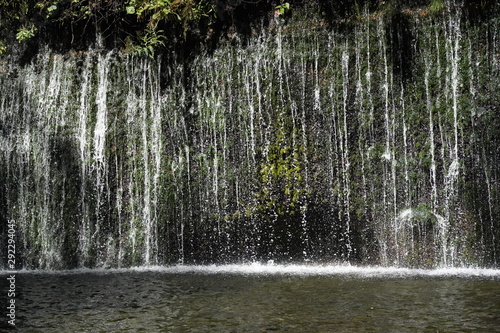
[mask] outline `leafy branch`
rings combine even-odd
[[[283,15],[285,12],[285,11],[290,9],[290,4],[287,2],[281,4],[276,6],[275,9],[275,13],[279,15]]]
[[[163,35],[164,31],[162,30],[158,30],[146,29],[144,33],[139,37],[139,45],[134,45],[130,39],[126,42],[129,44],[126,49],[127,53],[147,56],[153,58],[156,48],[160,47],[165,45],[164,40],[167,38]]]
[[[16,35],[16,39],[20,42],[24,42],[30,39],[34,36],[37,29],[33,24],[30,24],[28,27],[24,26],[20,27]]]
[[[184,29],[184,36],[187,31],[189,23],[205,17],[215,17],[215,11],[214,2],[210,0],[129,0],[125,1],[115,0],[20,0],[16,1],[0,0],[0,33],[7,33],[11,31],[17,31],[15,38],[19,42],[24,42],[34,37],[36,32],[48,24],[57,22],[61,25],[72,24],[81,21],[92,22],[98,31],[101,22],[113,21],[112,23],[129,21],[144,22],[137,32],[137,45],[132,48],[137,53],[145,53],[151,57],[154,49],[164,45],[165,33],[159,29],[160,23],[170,21],[181,23]],[[126,18],[130,16],[131,20],[120,20],[116,17]],[[6,46],[2,44],[1,52],[6,52]],[[40,16],[46,20],[39,20]]]

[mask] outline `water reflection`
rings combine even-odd
[[[263,332],[271,331],[292,332],[468,332],[472,331],[495,332],[500,321],[500,286],[498,278],[477,278],[383,277],[304,275],[276,274],[272,275],[215,273],[203,274],[198,272],[174,273],[147,271],[123,271],[119,272],[90,272],[74,274],[19,273],[19,292],[16,299],[18,306],[18,328],[27,332]]]

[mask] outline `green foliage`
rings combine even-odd
[[[186,30],[188,22],[199,19],[203,16],[207,16],[214,12],[214,4],[206,0],[197,1],[193,0],[130,0],[126,9],[127,14],[137,16],[138,19],[147,20],[147,27],[152,30],[157,29],[158,23],[162,21],[175,20],[181,22]]]
[[[139,45],[135,44],[128,38],[125,52],[131,54],[143,55],[147,56],[151,58],[154,56],[155,50],[157,48],[165,45],[163,41],[167,38],[163,35],[164,31],[162,30],[146,29],[139,37]]]
[[[163,46],[165,37],[163,31],[159,30],[159,24],[168,21],[180,22],[184,28],[185,35],[189,23],[198,19],[215,15],[213,2],[209,0],[129,0],[125,1],[111,0],[30,0],[13,1],[0,0],[0,31],[17,31],[15,39],[19,42],[25,42],[34,36],[37,31],[48,24],[57,22],[64,30],[64,25],[72,25],[77,22],[84,21],[96,25],[96,30],[100,31],[99,26],[113,18],[113,22],[123,22],[115,18],[121,16],[130,15],[136,20],[143,23],[142,27],[137,29],[137,46],[132,48],[132,53],[140,53],[152,56],[155,48]],[[39,19],[40,15],[45,17],[45,21]],[[6,52],[7,47],[0,49],[0,51]]]
[[[359,20],[361,20],[362,17],[360,8],[357,1],[356,0],[354,1],[356,13],[356,18]]]
[[[8,24],[12,21],[21,19],[27,15],[30,8],[30,3],[26,0],[17,1],[1,0],[0,3],[0,15],[2,19],[1,25]]]
[[[34,36],[37,29],[34,25],[31,24],[29,27],[21,26],[23,27],[19,28],[18,32],[16,35],[16,39],[20,42],[24,42],[30,39]]]
[[[278,120],[279,129],[274,142],[268,147],[268,152],[266,161],[261,164],[260,175],[261,173],[261,180],[264,185],[259,195],[259,199],[263,209],[274,209],[280,215],[292,215],[298,212],[300,202],[306,194],[303,178],[301,171],[301,155],[304,151],[303,146],[297,143],[299,135],[297,128],[290,129],[286,127],[284,120]]]
[[[276,6],[275,9],[277,14],[282,15],[286,12],[285,11],[290,9],[290,4],[287,2],[281,4]]]
[[[35,4],[35,8],[39,9],[40,12],[45,12],[46,19],[47,18],[49,18],[55,12],[56,12],[59,7],[59,1],[55,0],[57,1],[42,1],[38,2]]]
[[[435,14],[441,12],[445,7],[444,0],[431,0],[431,2],[429,6],[429,10],[431,14]]]
[[[135,8],[134,6],[127,6],[126,9],[126,13],[131,15],[136,13]]]
[[[68,21],[73,23],[82,20],[101,20],[108,15],[111,16],[117,15],[122,9],[121,5],[116,1],[111,1],[95,0],[91,1],[79,0],[71,0],[71,2],[64,0],[55,0],[51,1],[43,1],[36,4],[42,12],[45,12],[47,18],[54,22],[58,21],[61,22]]]
[[[4,42],[0,40],[0,55],[4,54],[4,52],[5,54],[7,50],[7,46],[3,43]]]

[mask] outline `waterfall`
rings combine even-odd
[[[200,49],[187,60],[169,51],[154,59],[122,54],[117,50],[92,49],[63,55],[44,48],[27,65],[8,61],[9,71],[0,72],[0,221],[16,220],[19,260],[25,268],[119,267],[187,263],[211,263],[251,261],[326,261],[409,267],[496,266],[499,255],[500,178],[498,97],[499,71],[498,17],[474,21],[468,19],[460,3],[448,1],[443,11],[437,14],[407,10],[397,14],[363,12],[349,23],[326,24],[319,14],[291,15],[286,21],[277,15],[271,25],[250,35],[222,38],[215,49]],[[5,254],[6,229],[1,229],[0,254]]]

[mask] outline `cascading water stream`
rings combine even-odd
[[[497,264],[500,196],[496,188],[500,172],[497,153],[499,60],[498,32],[494,22],[471,25],[462,14],[460,3],[448,2],[439,15],[404,12],[390,18],[363,11],[363,19],[343,28],[309,17],[291,16],[287,23],[278,15],[269,26],[244,39],[222,40],[214,51],[200,51],[188,60],[166,53],[156,60],[98,50],[60,55],[45,49],[27,65],[12,64],[17,74],[0,73],[0,176],[3,219],[18,221],[21,259],[25,268],[114,267],[179,263],[204,263],[246,261],[327,261],[421,267]]]
[[[343,81],[342,88],[343,94],[342,117],[339,116],[339,119],[342,118],[342,130],[343,136],[340,141],[341,143],[341,159],[344,196],[345,218],[346,230],[343,239],[346,245],[347,251],[346,255],[348,259],[353,251],[350,237],[351,231],[350,202],[350,195],[351,193],[349,176],[350,172],[349,149],[349,136],[347,120],[348,100],[348,86],[349,78],[348,80],[349,66],[348,42],[346,39],[345,44],[345,48],[342,52],[342,75]]]
[[[96,121],[94,131],[93,149],[94,153],[92,168],[96,175],[95,178],[95,210],[95,222],[88,241],[93,247],[100,242],[96,239],[101,236],[101,228],[106,217],[101,210],[106,203],[109,193],[106,189],[108,186],[108,161],[105,150],[106,144],[106,136],[108,129],[108,112],[107,105],[108,79],[109,61],[112,53],[109,53],[104,56],[99,55],[97,61],[98,61],[97,70],[98,76],[96,98],[96,105],[97,109],[96,116]],[[89,249],[83,250],[88,253]]]

